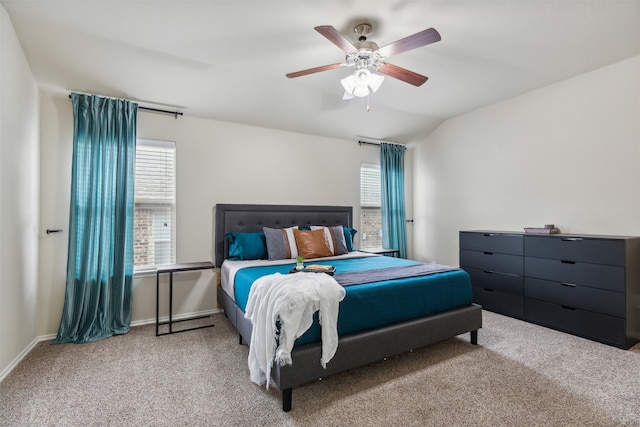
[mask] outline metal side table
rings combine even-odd
[[[193,263],[188,263],[164,265],[157,266],[156,275],[156,336],[166,335],[176,333],[211,327],[215,326],[211,324],[173,331],[172,327],[174,323],[193,320],[210,317],[210,315],[206,315],[193,317],[187,319],[173,320],[172,316],[173,302],[173,273],[180,272],[210,269],[216,268],[212,262],[195,262]],[[159,317],[159,309],[160,275],[169,273],[169,320],[166,322],[160,322]],[[159,326],[168,324],[168,332],[159,333]]]

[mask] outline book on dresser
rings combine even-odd
[[[626,349],[640,341],[640,237],[562,234],[543,235],[501,231],[460,231],[459,236],[459,266],[470,274],[473,287],[474,301],[485,309],[621,348]]]

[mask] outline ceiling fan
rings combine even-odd
[[[379,48],[376,43],[367,40],[367,36],[371,33],[372,27],[367,22],[354,26],[354,31],[358,36],[358,41],[353,43],[336,29],[332,26],[318,26],[314,29],[346,53],[345,62],[327,65],[308,69],[286,74],[289,79],[329,70],[346,67],[355,67],[353,74],[341,80],[345,93],[343,99],[368,96],[370,92],[376,92],[381,85],[385,75],[416,86],[421,86],[428,78],[412,71],[384,62],[387,58],[404,52],[436,42],[441,40],[441,36],[435,29],[431,28],[419,32]]]

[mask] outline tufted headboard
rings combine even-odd
[[[332,226],[341,225],[352,227],[353,208],[349,206],[315,206],[293,205],[268,205],[246,204],[217,204],[214,208],[214,253],[216,267],[220,267],[229,252],[225,234],[229,232],[250,232],[261,231],[263,227],[282,228],[297,225],[301,226],[320,225]]]

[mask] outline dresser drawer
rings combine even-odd
[[[460,240],[460,249],[488,252],[492,252],[519,255],[523,255],[523,235],[486,232],[460,232],[459,238]]]
[[[601,239],[564,236],[525,236],[524,241],[525,252],[527,256],[581,262],[620,266],[625,266],[625,240]]]
[[[623,319],[602,314],[595,313],[585,310],[567,308],[560,305],[533,299],[525,298],[525,318],[526,320],[566,332],[572,333],[584,337],[616,346],[622,348],[626,348],[625,323]]]
[[[570,307],[594,312],[622,318],[625,318],[625,294],[620,292],[616,292],[588,287],[583,286],[537,279],[527,277],[524,281],[524,295],[528,298],[532,298]]]
[[[523,277],[518,275],[496,272],[470,267],[465,267],[464,270],[470,275],[473,286],[485,289],[491,291],[499,291],[522,296],[523,294]]]
[[[524,297],[516,295],[497,291],[493,291],[478,287],[473,286],[473,298],[474,302],[482,306],[483,309],[496,312],[501,314],[522,319],[524,315]]]
[[[523,274],[523,256],[502,254],[490,252],[484,252],[465,250],[460,250],[460,267],[472,267],[489,271],[507,273],[519,275]]]
[[[551,259],[535,258],[527,256],[524,259],[524,276],[559,282],[563,282],[620,292],[625,292],[625,267],[615,266],[563,261],[555,259]]]

